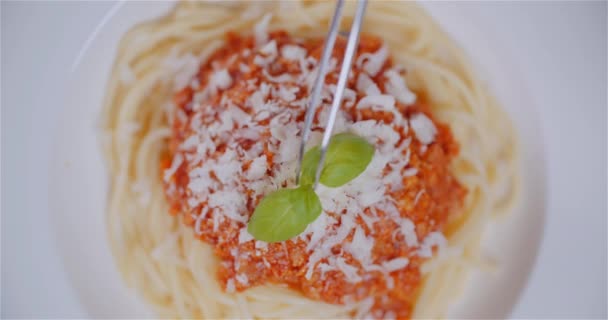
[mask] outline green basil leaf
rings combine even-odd
[[[363,138],[350,133],[344,133],[333,136],[327,151],[326,161],[320,178],[320,182],[329,187],[339,187],[351,181],[361,174],[367,167],[371,161],[375,151],[373,146]]]
[[[329,187],[339,187],[351,181],[361,174],[367,167],[371,161],[374,153],[374,147],[365,140],[365,139],[351,133],[341,133],[332,137],[329,144],[326,157],[320,178],[320,182]],[[313,184],[317,165],[320,158],[320,147],[315,147],[307,152],[304,157],[302,167],[302,184]]]
[[[302,186],[295,189],[281,189],[269,194],[260,201],[253,214],[249,222],[247,230],[255,239],[270,242],[276,242],[288,240],[298,235],[304,231],[309,223],[313,222],[322,212],[321,202],[310,185]]]
[[[319,162],[321,153],[320,151],[320,147],[316,146],[305,153],[303,158],[302,165],[300,183],[302,185],[312,185],[314,182],[316,173],[316,169]]]

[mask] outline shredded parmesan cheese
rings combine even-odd
[[[242,228],[239,233],[239,235],[238,240],[241,244],[249,241],[254,240],[254,237],[248,232],[246,228]]]
[[[384,44],[377,52],[373,53],[365,53],[360,55],[356,62],[357,66],[361,68],[371,76],[376,76],[382,68],[386,62],[388,58],[388,47]]]
[[[361,99],[358,103],[356,107],[358,109],[365,109],[369,108],[373,110],[382,111],[391,111],[395,109],[395,97],[390,95],[382,94],[377,95],[369,95]]]
[[[427,145],[433,142],[437,133],[437,129],[431,120],[427,116],[422,113],[418,113],[411,116],[409,120],[411,127],[415,134],[417,139],[423,144]]]
[[[340,272],[341,271],[345,276],[347,281],[352,283],[356,283],[361,281],[362,279],[358,274],[357,268],[346,263],[346,261],[341,257],[340,257],[336,259],[336,266]]]
[[[275,40],[272,40],[260,48],[259,52],[267,56],[272,56],[276,58],[277,54],[278,56],[278,51],[277,44]]]
[[[227,282],[226,287],[226,292],[229,293],[234,293],[236,291],[234,281],[233,279],[229,279]]]
[[[362,228],[356,227],[354,236],[352,241],[349,245],[345,247],[348,252],[359,261],[362,265],[366,265],[371,263],[371,252],[374,245],[374,239],[371,237],[366,237],[364,232]]]
[[[307,53],[306,49],[296,45],[286,45],[281,48],[281,53],[283,58],[290,60],[299,61],[305,59]]]
[[[362,73],[358,76],[356,85],[357,91],[362,92],[369,96],[378,95],[382,94],[379,88],[376,84],[367,74],[363,73]]]
[[[406,105],[409,105],[415,102],[416,96],[407,86],[404,80],[398,72],[394,70],[388,70],[383,74],[388,78],[388,82],[384,84],[388,93],[395,97],[398,101]]]
[[[247,173],[247,178],[250,180],[256,180],[261,178],[265,175],[267,168],[267,160],[266,155],[262,155],[262,156],[255,158],[251,164]]]
[[[261,46],[267,42],[269,38],[267,32],[270,21],[272,18],[272,14],[268,13],[254,26],[254,34],[257,46]]]
[[[405,268],[409,263],[409,259],[405,258],[401,257],[403,258],[396,258],[382,263],[382,267],[389,273],[395,271]]]
[[[447,241],[441,232],[431,232],[426,237],[418,250],[418,256],[426,258],[430,258],[434,255],[432,250],[435,246],[439,248],[439,250],[447,246]]]

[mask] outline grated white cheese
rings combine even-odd
[[[281,49],[281,53],[282,57],[288,60],[297,61],[301,61],[306,58],[307,53],[306,49],[296,45],[284,45]]]
[[[365,53],[360,55],[356,62],[357,67],[362,69],[371,76],[376,76],[382,68],[386,62],[389,54],[387,45],[383,45],[379,50],[373,53]]]
[[[388,311],[386,311],[382,317],[382,319],[389,320],[393,320],[397,319],[397,316],[395,312],[390,310]]]
[[[204,207],[196,218],[195,223],[194,229],[196,234],[198,235],[202,234],[201,229],[201,225],[203,221],[206,217],[209,211],[209,209],[208,207]]]
[[[240,274],[236,274],[235,279],[236,277],[236,281],[244,285],[248,285],[249,281],[249,280],[246,274],[238,273]]]
[[[247,172],[247,178],[250,180],[256,180],[262,178],[266,174],[267,166],[267,159],[266,155],[262,155],[262,156],[255,158],[250,165],[250,166]]]
[[[233,150],[228,150],[223,154],[215,161],[210,164],[218,180],[225,185],[229,184],[240,175],[241,171],[241,165],[237,158],[236,152]]]
[[[284,162],[279,168],[277,172],[275,172],[275,176],[272,178],[272,182],[275,187],[275,189],[280,188],[284,186],[290,187],[295,185],[295,177],[294,173],[296,169],[296,165],[297,165],[295,161],[288,162]],[[278,164],[281,161],[277,161]]]
[[[246,102],[257,112],[258,112],[264,109],[269,109],[268,107],[272,104],[267,101],[268,97],[268,94],[270,94],[270,85],[265,82],[261,82],[259,89],[250,95]]]
[[[371,258],[372,250],[374,246],[374,237],[366,237],[365,233],[361,227],[357,226],[352,240],[349,244],[345,245],[345,250],[351,254],[359,263],[363,265],[367,265],[371,263]]]
[[[388,215],[393,218],[397,218],[401,216],[393,201],[386,199],[385,200],[377,204],[378,211],[379,210],[381,210],[388,214]]]
[[[213,231],[216,232],[218,231],[219,226],[224,220],[224,216],[219,214],[214,214],[213,217]]]
[[[270,131],[273,138],[280,142],[284,142],[289,136],[298,135],[299,129],[296,123],[290,123],[291,118],[291,114],[287,112],[283,112],[283,113],[274,117],[270,122]]]
[[[423,241],[419,248],[417,252],[420,257],[426,258],[430,258],[434,255],[432,249],[436,246],[440,250],[447,246],[447,241],[443,234],[439,232],[430,232],[427,236]]]
[[[376,84],[368,75],[364,73],[360,73],[357,80],[356,87],[357,91],[366,93],[364,94],[367,95],[379,95],[382,93],[381,92],[379,88]]]
[[[262,110],[260,111],[254,115],[253,120],[259,122],[263,121],[269,118],[271,115],[270,111],[266,110]]]
[[[261,48],[258,52],[263,55],[257,55],[254,58],[254,63],[259,66],[266,67],[275,61],[278,57],[278,50],[277,45],[275,40],[272,40]],[[265,67],[262,71],[267,71]]]
[[[307,250],[311,250],[316,247],[320,240],[325,236],[326,230],[330,226],[334,225],[337,221],[325,213],[321,213],[321,215],[317,219],[307,226],[306,230],[302,233],[302,237],[309,235],[311,235],[310,240],[307,246]]]
[[[408,168],[403,172],[403,176],[405,177],[409,177],[414,176],[418,173],[418,169],[416,168]]]
[[[267,69],[262,70],[264,76],[270,81],[276,83],[294,82],[294,79],[292,75],[288,73],[284,73],[277,76],[273,76],[268,73]]]
[[[382,267],[389,273],[395,271],[405,268],[409,263],[409,259],[402,257],[400,258],[396,258],[382,263]]]
[[[255,248],[258,249],[267,249],[268,245],[268,243],[263,241],[256,240],[255,243]]]
[[[344,240],[356,225],[352,217],[348,215],[341,215],[341,224],[333,235],[327,237],[320,242],[309,258],[307,265],[308,269],[305,275],[306,279],[310,279],[313,273],[315,265],[321,260],[327,258],[331,254],[331,250],[335,245],[343,243]],[[320,187],[323,185],[319,185],[319,189]]]
[[[291,161],[295,161],[298,155],[299,147],[299,143],[301,139],[298,135],[292,134],[294,135],[288,135],[280,144],[278,152],[279,157],[278,158],[279,163],[285,163]]]
[[[369,95],[362,98],[357,104],[356,108],[359,109],[367,109],[367,108],[378,111],[391,111],[395,110],[395,97],[390,95],[382,94],[377,95]]]
[[[213,73],[211,77],[209,85],[214,86],[215,86],[220,89],[226,89],[230,87],[232,83],[232,78],[226,69],[222,69]]]
[[[347,131],[349,121],[347,118],[346,113],[342,110],[338,110],[336,114],[333,131],[332,133],[335,134],[341,133]],[[330,108],[323,108],[320,113],[318,123],[327,123],[331,112]]]
[[[414,247],[418,245],[418,240],[417,235],[415,229],[415,225],[410,219],[406,218],[402,218],[399,223],[400,227],[400,231],[403,235],[405,239],[406,244],[410,247]]]
[[[235,288],[234,279],[230,279],[227,281],[226,288],[226,292],[229,293],[234,293],[236,291]]]
[[[356,200],[352,198],[347,195],[347,185],[337,188],[328,188],[321,184],[316,190],[322,205],[322,206],[326,212],[340,212],[346,209],[358,208],[358,204]]]
[[[263,180],[259,180],[252,182],[248,184],[248,188],[253,191],[254,196],[256,196],[269,193],[270,191],[274,190],[274,186],[273,185],[269,180],[265,179]]]
[[[376,264],[372,265],[365,266],[365,267],[367,271],[377,271],[382,273],[387,286],[390,289],[394,288],[394,280],[390,275],[388,271],[383,266]]]
[[[384,73],[384,75],[388,80],[385,84],[386,91],[390,94],[394,96],[398,101],[406,105],[410,105],[416,101],[416,96],[407,86],[403,78],[397,71],[393,70],[389,70]]]
[[[239,67],[240,72],[245,73],[247,73],[251,71],[250,67],[247,65],[243,63],[241,63],[240,62]]]
[[[248,99],[247,101],[250,106],[256,111],[260,111],[264,108],[267,95],[265,95],[263,91],[257,91],[253,93],[252,93]]]
[[[422,156],[427,150],[428,149],[428,145],[424,144],[426,145],[421,145],[419,151]]]
[[[274,60],[272,56],[267,57],[263,57],[260,55],[256,55],[254,58],[253,63],[257,65],[262,67],[266,67],[268,65],[274,61],[272,60]]]
[[[342,272],[345,276],[346,280],[347,281],[351,283],[357,283],[361,281],[362,281],[362,279],[358,274],[358,269],[355,267],[348,264],[343,257],[338,257],[336,260],[335,264],[338,270]]]
[[[219,209],[222,214],[231,219],[236,221],[246,223],[248,219],[247,217],[241,214],[241,212],[245,212],[246,206],[246,199],[245,195],[237,190],[221,190],[213,193],[208,196],[208,207]]]
[[[382,151],[388,152],[394,150],[395,144],[399,141],[400,137],[399,133],[390,125],[374,120],[366,120],[353,123],[350,128],[354,133],[368,140],[372,144],[376,145]]]
[[[260,133],[257,129],[246,127],[248,128],[242,128],[236,131],[234,135],[235,138],[247,140],[256,141],[260,139]]]
[[[416,194],[414,201],[414,204],[415,206],[418,202],[420,198],[423,194],[425,191],[426,190],[422,189]]]
[[[240,228],[238,240],[239,244],[241,244],[249,241],[254,240],[254,238],[247,230],[247,228],[242,228],[241,230]]]
[[[352,107],[356,101],[357,96],[355,91],[351,89],[346,87],[345,89],[344,87],[343,98],[343,102],[344,106],[348,107]],[[330,100],[334,101],[333,100],[337,87],[336,85],[332,84],[326,87],[329,91],[331,94]]]
[[[240,108],[234,105],[233,105],[231,101],[227,102],[228,108],[227,106],[228,111],[227,113],[231,115],[233,121],[240,127],[247,126],[251,125],[251,116]]]
[[[437,133],[437,129],[433,123],[424,113],[418,113],[411,116],[409,120],[410,126],[414,132],[417,138],[421,143],[425,145],[429,144],[433,142]]]
[[[369,297],[364,299],[360,302],[358,304],[357,313],[356,311],[355,319],[360,319],[369,318],[370,312],[375,302],[374,297]]]
[[[370,183],[370,187],[367,188],[367,190],[360,192],[357,199],[358,202],[361,207],[368,207],[380,201],[384,196],[386,190],[385,186],[381,186],[375,183]],[[363,179],[363,181],[357,183],[365,183]]]
[[[192,79],[189,85],[193,90],[198,90],[200,86],[200,82],[198,78],[193,78],[195,79]]]
[[[362,212],[360,212],[359,215],[364,222],[368,228],[373,229],[375,221],[377,220],[377,216],[369,217],[366,213]]]
[[[335,266],[332,266],[326,263],[319,263],[319,265],[317,267],[321,273],[322,278],[324,276],[326,272],[331,271],[337,270]]]
[[[269,37],[268,33],[267,33],[270,22],[272,18],[272,14],[270,13],[266,13],[262,18],[254,27],[254,35],[257,47],[258,46],[260,46],[264,44],[268,41]]]
[[[384,178],[384,180],[390,188],[391,191],[395,191],[402,190],[403,186],[402,176],[401,176],[400,172],[393,168]]]
[[[296,99],[296,95],[299,91],[299,87],[293,87],[279,86],[278,88],[273,95],[274,96],[286,102],[291,102],[295,100]]]
[[[278,53],[278,49],[277,44],[275,40],[272,40],[260,48],[259,52],[265,55],[266,56],[271,56],[275,58],[277,57]]]

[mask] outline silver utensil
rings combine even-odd
[[[335,122],[338,110],[342,103],[344,93],[352,63],[358,44],[360,31],[367,4],[367,0],[358,0],[356,13],[349,32],[347,46],[344,55],[334,97],[325,129],[321,145],[321,154],[315,177],[314,188],[317,187],[323,165]],[[300,145],[296,177],[296,184],[299,184],[301,173],[301,169],[306,144],[310,136],[310,131],[312,124],[313,116],[318,105],[322,89],[324,84],[327,71],[327,66],[333,50],[338,32],[340,22],[342,15],[344,0],[338,0],[325,43],[319,66],[318,74],[315,80],[305,116],[305,124],[302,135],[302,140]]]

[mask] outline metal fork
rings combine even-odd
[[[320,159],[316,170],[314,186],[316,190],[325,159],[328,146],[330,141],[338,110],[341,105],[344,93],[352,63],[358,44],[360,31],[367,4],[367,0],[358,0],[357,5],[356,13],[349,32],[347,46],[344,55],[334,97],[329,116],[322,139]],[[338,0],[336,6],[331,22],[328,36],[325,41],[324,48],[321,58],[318,71],[306,111],[304,127],[299,152],[298,163],[296,175],[296,184],[299,185],[304,154],[306,144],[310,136],[310,131],[312,124],[313,116],[319,103],[322,88],[324,84],[327,71],[327,66],[333,50],[338,32],[344,4],[344,0]]]

